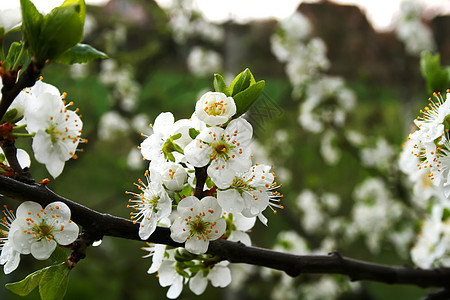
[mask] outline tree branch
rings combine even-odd
[[[327,255],[295,255],[254,247],[246,246],[240,243],[220,239],[210,243],[208,253],[215,255],[235,263],[244,263],[261,266],[283,271],[292,277],[307,273],[340,274],[349,276],[352,281],[368,280],[392,284],[404,284],[422,287],[450,287],[450,268],[442,268],[426,270],[408,267],[401,267],[370,263],[343,257],[338,252],[333,252]],[[0,175],[0,194],[22,201],[34,201],[44,206],[56,201],[62,201],[68,205],[72,213],[72,220],[83,227],[84,232],[86,232],[92,240],[100,239],[104,236],[111,236],[134,240],[140,240],[138,235],[139,223],[134,225],[132,221],[95,211],[65,198],[54,193],[43,185],[35,184],[28,184]],[[183,244],[174,242],[170,237],[170,229],[158,227],[147,241],[177,247],[183,247]]]
[[[198,199],[202,199],[203,197],[203,190],[207,177],[207,166],[203,166],[205,167],[195,167],[195,177],[197,181],[196,184],[194,192],[194,196],[198,198]]]
[[[17,76],[17,72],[4,74],[2,78],[3,82],[3,87],[1,91],[2,95],[0,106],[0,120],[1,120],[11,104],[20,92],[25,88],[33,86],[40,75],[42,70],[43,66],[37,66],[32,60],[26,69],[22,74],[16,83]]]

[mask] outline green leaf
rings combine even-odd
[[[24,46],[23,44],[17,42],[13,42],[10,47],[6,58],[3,63],[3,65],[6,70],[10,70],[14,65],[17,59],[18,61],[20,54],[20,53],[22,49]],[[26,53],[27,51],[25,50],[25,56],[24,54],[18,63],[18,65],[23,67],[29,63],[30,59],[30,58]]]
[[[258,98],[262,92],[265,86],[265,82],[266,81],[262,80],[252,85],[248,88],[246,90],[242,91],[234,96],[232,97],[235,101],[237,111],[236,112],[235,116],[232,118],[236,118],[240,116],[246,112],[253,104]]]
[[[67,289],[69,277],[70,270],[65,262],[60,264],[51,266],[46,271],[43,275],[39,284],[39,292],[42,300],[56,300],[63,299]]]
[[[96,49],[89,45],[80,43],[71,48],[56,58],[55,57],[54,62],[71,65],[77,63],[86,63],[96,59],[107,59],[108,57],[106,54]]]
[[[9,122],[14,123],[14,119],[15,121],[17,114],[18,116],[18,112],[16,108],[11,108],[13,109],[10,109],[6,112],[1,120],[1,123],[5,123]]]
[[[30,0],[20,0],[21,6],[22,18],[22,22],[21,29],[23,34],[24,40],[27,46],[34,50],[38,48],[40,43],[40,39],[41,25],[43,21],[43,15],[39,13],[39,12],[34,5]]]
[[[423,75],[426,81],[427,89],[429,93],[436,92],[443,92],[447,88],[450,83],[450,72],[448,67],[442,67],[440,61],[440,54],[433,55],[427,51],[422,53],[420,63],[422,75]]]
[[[225,94],[226,96],[230,96],[228,89],[228,88],[223,77],[219,74],[214,74],[214,87],[216,92],[221,92]]]
[[[195,139],[200,132],[201,131],[199,131],[194,128],[189,128],[189,134],[190,138]]]
[[[209,176],[208,176],[205,182],[206,186],[210,189],[215,186],[215,184]]]
[[[248,88],[250,85],[255,84],[255,80],[252,74],[248,68],[244,70],[244,71],[237,75],[230,85],[229,89],[229,93],[232,97],[242,91]]]
[[[442,222],[446,222],[450,217],[450,209],[446,208],[444,208],[442,216]]]
[[[43,17],[40,28],[40,35],[31,37],[29,35],[27,39],[38,39],[38,43],[33,47],[31,49],[38,63],[43,63],[48,59],[53,59],[59,56],[82,41],[83,35],[84,20],[86,16],[86,5],[84,4],[84,0],[66,0],[62,5],[53,9],[53,10]]]
[[[6,284],[5,287],[14,293],[21,296],[25,296],[27,295],[34,289],[38,286],[40,281],[42,277],[49,267],[46,268],[42,269],[41,269],[30,274],[24,279],[18,282],[10,283]]]
[[[66,248],[58,247],[56,247],[55,251],[51,254],[50,259],[55,263],[67,262],[68,257],[70,256],[71,250]]]

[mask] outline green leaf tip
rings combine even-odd
[[[79,43],[65,52],[61,54],[61,55],[54,59],[54,62],[65,64],[86,63],[92,61],[96,59],[107,59],[108,55],[96,49],[89,45]]]

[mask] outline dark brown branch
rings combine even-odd
[[[221,239],[210,243],[208,252],[235,263],[244,263],[267,267],[283,271],[292,276],[297,276],[306,273],[340,274],[349,276],[352,281],[367,280],[382,282],[389,284],[405,284],[423,287],[450,287],[450,268],[442,268],[427,270],[405,267],[390,266],[365,262],[343,257],[336,252],[325,255],[295,255],[259,248],[246,246],[242,244]],[[31,185],[20,182],[10,178],[0,176],[0,194],[22,201],[34,201],[44,206],[55,201],[62,201],[70,207],[73,221],[82,226],[85,232],[89,233],[91,239],[99,239],[103,236],[111,236],[134,240],[140,240],[138,233],[139,225],[125,219],[106,214],[100,213],[64,198],[54,193],[44,186],[35,184]],[[170,232],[168,228],[158,227],[147,241],[178,247],[184,245],[171,241]]]
[[[32,183],[36,182],[34,181],[28,168],[22,169],[22,168],[19,163],[17,157],[17,149],[15,145],[14,141],[7,140],[3,140],[1,144],[3,151],[8,162],[10,167],[17,173],[18,177],[17,179],[20,181],[32,184]]]
[[[3,75],[3,87],[1,91],[2,95],[0,106],[0,120],[1,120],[11,104],[20,92],[25,88],[33,86],[40,75],[42,70],[43,66],[39,66],[32,62],[28,66],[26,70],[22,73],[17,82],[16,81],[17,77],[17,73],[7,73]]]
[[[203,167],[195,167],[195,172],[196,184],[194,192],[194,197],[195,195],[198,199],[202,199],[203,197],[203,191],[204,187],[207,177],[207,167],[209,166],[205,166]]]

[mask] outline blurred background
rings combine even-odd
[[[268,229],[258,222],[251,234],[253,245],[298,253],[327,253],[335,249],[345,256],[387,264],[412,265],[409,255],[424,210],[423,205],[409,202],[410,194],[402,188],[402,179],[396,167],[398,154],[418,112],[430,95],[420,71],[420,53],[424,50],[440,54],[442,64],[450,65],[450,6],[448,1],[364,1],[211,1],[175,0],[171,1],[105,0],[89,6],[85,27],[85,42],[107,53],[110,59],[83,65],[51,65],[43,71],[44,80],[65,91],[83,116],[83,136],[89,140],[79,158],[68,162],[62,175],[47,185],[57,193],[96,210],[128,218],[126,191],[134,191],[133,182],[142,177],[148,163],[142,160],[137,147],[151,130],[148,126],[160,112],[172,111],[176,119],[191,117],[198,97],[213,87],[213,73],[221,73],[229,81],[245,68],[249,68],[257,80],[266,80],[266,87],[255,109],[246,114],[255,129],[254,154],[259,163],[273,164],[278,182],[282,184],[284,210],[264,213],[269,220]],[[151,258],[142,259],[144,243],[105,237],[100,246],[88,248],[87,256],[71,273],[67,299],[164,299],[167,288],[160,287],[156,277],[146,273],[151,264]],[[234,268],[232,288],[220,289],[209,286],[200,298],[243,299],[419,299],[430,291],[413,287],[391,286],[369,282],[353,284],[346,278],[338,276],[305,275],[294,280],[275,272],[242,266]],[[49,264],[22,255],[20,268],[8,276],[0,274],[1,284],[20,280],[33,271]],[[37,181],[49,176],[44,167],[34,161],[30,170]],[[0,299],[20,299],[2,287]],[[197,298],[186,286],[179,299]],[[30,141],[20,141],[18,145],[30,150]],[[34,291],[25,299],[39,299],[38,292]],[[381,210],[368,210],[375,203]],[[10,208],[19,204],[9,200]]]

